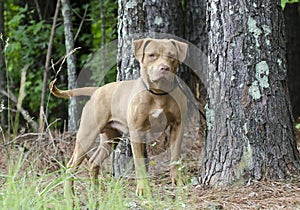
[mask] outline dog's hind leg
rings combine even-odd
[[[95,187],[98,187],[98,181],[99,169],[101,165],[106,158],[110,156],[111,153],[114,149],[118,143],[118,141],[113,139],[121,136],[120,132],[118,130],[111,128],[105,128],[103,133],[100,136],[100,144],[97,149],[95,153],[93,155],[89,160],[90,164],[90,174],[91,178],[94,182]]]
[[[84,108],[82,113],[81,122],[78,132],[77,132],[75,148],[73,152],[72,158],[70,160],[67,165],[67,181],[65,185],[65,193],[73,192],[74,194],[73,183],[73,177],[78,169],[79,166],[87,155],[89,155],[94,145],[96,138],[99,136],[101,124],[98,123],[96,119],[90,103],[88,102]]]

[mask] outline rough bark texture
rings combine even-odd
[[[144,32],[145,28],[144,16],[143,7],[143,0],[118,0],[119,7],[118,12],[118,45],[117,68],[118,68],[117,79],[119,81],[127,80],[136,79],[140,76],[139,69],[139,63],[135,60],[132,45],[133,40],[140,36]],[[114,153],[113,162],[113,170],[114,176],[118,177],[122,176],[127,175],[126,172],[130,172],[133,168],[132,155],[129,138],[124,138],[124,141],[119,143]]]
[[[3,36],[1,41],[0,39],[0,90],[6,90],[6,84],[7,86],[6,79],[6,68],[4,50],[5,39]],[[5,107],[7,108],[8,107],[7,102],[7,98],[4,94],[0,94],[0,122],[1,124],[0,125],[3,130],[7,130],[8,125],[7,114]],[[4,1],[0,1],[0,35],[1,37],[4,33]]]
[[[188,0],[186,6],[186,34],[187,40],[194,44],[201,49],[202,52],[207,55],[207,47],[208,41],[206,25],[206,1],[204,0]]]
[[[161,38],[165,35],[166,37],[171,36],[177,36],[183,38],[185,29],[184,26],[185,20],[182,8],[182,4],[181,0],[167,0],[161,1],[145,0],[144,3],[146,30],[152,38]]]
[[[285,50],[285,40],[283,30],[283,19],[280,1],[257,0],[241,1],[232,1],[213,0],[208,2],[208,11],[207,22],[209,26],[209,42],[208,46],[209,64],[209,82],[208,91],[209,99],[206,110],[207,122],[207,137],[205,141],[205,156],[201,170],[201,180],[203,184],[220,185],[230,183],[235,180],[261,179],[265,177],[276,179],[283,179],[299,170],[299,153],[296,147],[295,134],[293,128],[293,120],[288,95]]]
[[[145,30],[145,24],[143,8],[143,2],[145,1],[139,0],[119,0],[118,21],[118,55],[117,62],[118,72],[117,79],[122,81],[123,80],[137,79],[139,76],[139,64],[135,59],[133,54],[132,41],[140,36],[140,34],[143,34]]]
[[[70,55],[67,57],[68,79],[68,89],[72,89],[76,88],[76,59],[74,54],[69,52],[75,49],[74,48],[73,30],[71,18],[71,12],[70,1],[68,0],[61,0],[62,6],[62,13],[64,21],[64,29],[65,37],[66,53]],[[77,101],[75,97],[70,99],[68,111],[69,116],[68,119],[68,130],[76,130],[78,126],[78,120]]]
[[[287,41],[287,50],[288,72],[288,76],[290,96],[293,110],[294,117],[300,117],[300,80],[300,73],[299,69],[300,63],[300,16],[299,8],[300,9],[299,3],[292,4],[286,4],[284,11],[286,29]]]

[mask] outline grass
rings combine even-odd
[[[84,168],[85,162],[75,181],[76,193],[73,199],[64,197],[64,185],[66,178],[64,165],[71,155],[74,147],[75,133],[64,133],[63,136],[57,134],[51,137],[45,133],[41,136],[34,134],[26,134],[8,143],[7,141],[0,142],[0,209],[10,210],[19,209],[102,209],[116,210],[123,209],[146,210],[150,209],[165,210],[188,209],[188,210],[201,209],[300,209],[300,177],[290,180],[279,181],[269,180],[253,181],[246,185],[234,185],[221,188],[212,188],[198,185],[196,179],[198,172],[198,160],[184,158],[182,164],[186,167],[181,167],[186,186],[175,188],[170,185],[169,171],[163,163],[166,157],[156,157],[149,170],[150,180],[151,196],[144,198],[136,197],[135,192],[136,182],[131,178],[115,179],[109,174],[101,175],[101,190],[97,193],[92,192],[88,175]],[[198,150],[187,149],[185,153],[195,157]],[[159,161],[163,164],[158,167]],[[192,137],[190,142],[194,143]]]
[[[142,198],[135,195],[135,181],[132,179],[116,179],[110,176],[104,176],[101,183],[101,189],[98,193],[94,193],[91,189],[89,178],[77,178],[75,182],[76,186],[76,192],[74,198],[65,198],[63,190],[64,183],[66,179],[65,171],[63,167],[59,170],[49,173],[45,170],[39,174],[35,162],[32,162],[25,171],[22,167],[26,160],[21,153],[18,159],[9,161],[8,172],[0,171],[0,209],[88,209],[99,209],[103,210],[112,209],[162,209],[184,209],[187,205],[185,202],[187,195],[187,191],[183,190],[169,189],[165,187],[155,188],[156,184],[151,181],[151,189],[152,195],[146,198]],[[162,191],[170,193],[162,194]],[[177,194],[181,196],[174,196]]]

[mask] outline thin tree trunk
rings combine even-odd
[[[4,51],[5,38],[3,37],[4,31],[4,1],[0,0],[0,34],[1,38],[0,43],[0,90],[6,90],[7,86],[6,77],[7,79],[6,72],[6,67]],[[8,100],[6,96],[2,94],[0,94],[0,121],[2,130],[7,130],[8,128],[8,115],[7,111],[8,105]]]
[[[66,53],[70,55],[67,57],[68,79],[68,89],[72,89],[76,88],[76,59],[74,53],[70,53],[74,48],[73,30],[71,16],[71,12],[70,1],[68,0],[61,0],[62,6],[62,12],[64,23],[65,42],[66,48]],[[69,114],[68,121],[68,130],[76,130],[78,126],[78,120],[77,101],[75,97],[70,99],[68,111],[68,116]]]
[[[54,39],[56,25],[57,19],[59,13],[60,7],[60,1],[58,0],[57,3],[55,13],[53,19],[52,27],[51,32],[50,39],[48,45],[47,54],[44,68],[45,67],[43,75],[43,83],[41,99],[40,111],[39,118],[39,132],[42,133],[44,129],[44,125],[45,109],[45,100],[48,86],[47,81],[48,74],[50,63],[52,52],[53,43]]]
[[[287,39],[287,52],[288,70],[288,74],[289,88],[294,117],[300,117],[300,73],[299,69],[300,63],[300,16],[299,8],[300,9],[299,3],[295,3],[293,4],[286,4],[284,11]]]
[[[285,40],[283,34],[283,19],[280,1],[257,0],[241,1],[230,1],[214,0],[209,3],[207,22],[209,26],[209,64],[208,75],[209,81],[208,92],[209,100],[207,106],[207,137],[205,141],[205,154],[201,171],[201,182],[206,185],[221,185],[230,183],[237,180],[246,181],[253,179],[259,180],[263,178],[283,179],[298,172],[300,165],[299,151],[297,150],[293,125],[293,120],[288,97],[285,50]]]

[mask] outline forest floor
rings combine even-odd
[[[127,209],[300,209],[300,178],[292,180],[276,181],[270,180],[256,181],[252,181],[246,184],[237,183],[233,185],[221,188],[214,188],[204,187],[198,184],[197,177],[199,172],[201,155],[200,152],[203,144],[200,137],[193,134],[198,128],[191,128],[185,135],[185,141],[183,145],[183,174],[186,184],[182,189],[179,197],[177,188],[172,187],[169,176],[168,163],[168,151],[150,157],[150,166],[149,173],[151,189],[155,189],[152,193],[157,201],[166,201],[170,204],[158,206],[153,206],[135,196],[135,182],[133,178],[122,178],[124,185],[123,191],[127,192],[125,196],[128,201]],[[9,142],[0,142],[0,174],[5,173],[9,174],[9,162],[16,161],[22,156],[22,165],[20,168],[20,173],[33,173],[36,177],[43,173],[51,173],[61,170],[62,165],[65,165],[72,153],[75,141],[75,132],[68,132],[64,133],[54,132],[49,132],[42,135],[31,133],[21,135]],[[86,192],[86,186],[77,181],[76,191]],[[106,162],[104,171],[108,172],[110,169],[109,161]],[[297,133],[298,145],[300,150],[300,132]],[[88,177],[86,169],[79,176]],[[28,171],[35,162],[34,173]],[[0,181],[1,186],[5,185],[2,177]],[[58,184],[55,189],[64,187]],[[176,204],[171,202],[176,199]],[[103,177],[108,177],[108,173]],[[50,175],[47,179],[51,179]]]

